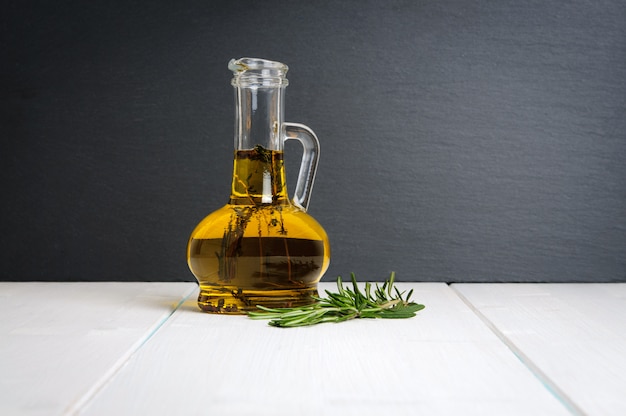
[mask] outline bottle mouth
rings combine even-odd
[[[234,86],[242,86],[249,87],[258,86],[275,87],[288,85],[286,74],[288,70],[288,66],[279,62],[257,58],[246,58],[233,59],[229,62],[228,67],[234,74],[231,84]]]

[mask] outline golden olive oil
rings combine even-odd
[[[231,197],[228,204],[206,217],[194,230],[189,241],[187,251],[188,265],[200,284],[198,304],[203,311],[223,313],[239,313],[256,309],[257,304],[268,307],[286,307],[303,305],[313,302],[311,296],[317,294],[317,284],[329,265],[330,253],[328,239],[324,230],[309,214],[289,201],[285,185],[285,175],[282,151],[268,150],[258,146],[253,149],[235,151]]]

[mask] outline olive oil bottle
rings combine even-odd
[[[306,212],[317,165],[319,143],[314,133],[307,126],[283,122],[283,101],[287,66],[281,63],[252,58],[243,58],[228,64],[234,75],[236,112],[234,160],[231,193],[228,203],[202,220],[192,233],[187,246],[188,263],[200,286],[198,305],[204,311],[218,313],[242,313],[253,310],[259,305],[270,307],[289,307],[310,304],[317,293],[317,284],[330,264],[330,248],[327,234],[319,223]],[[303,145],[303,157],[293,200],[288,197],[285,175],[283,144],[287,139],[298,139]]]

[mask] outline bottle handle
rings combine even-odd
[[[320,148],[318,138],[312,130],[303,124],[283,122],[285,133],[285,140],[296,139],[303,145],[303,154],[295,190],[293,200],[293,204],[307,211],[317,168]]]

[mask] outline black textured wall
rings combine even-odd
[[[365,1],[202,1],[54,1],[5,1],[0,14],[1,204],[0,278],[7,280],[194,280],[185,263],[185,246],[190,232],[201,218],[225,203],[229,194],[233,139],[233,100],[227,61],[247,55],[277,60],[290,65],[286,112],[288,121],[305,123],[316,131],[323,147],[310,212],[327,229],[334,254],[326,280],[355,271],[360,279],[383,279],[394,269],[399,280],[474,281],[626,281],[626,4],[621,1]],[[288,145],[290,163],[298,164],[299,147]]]

